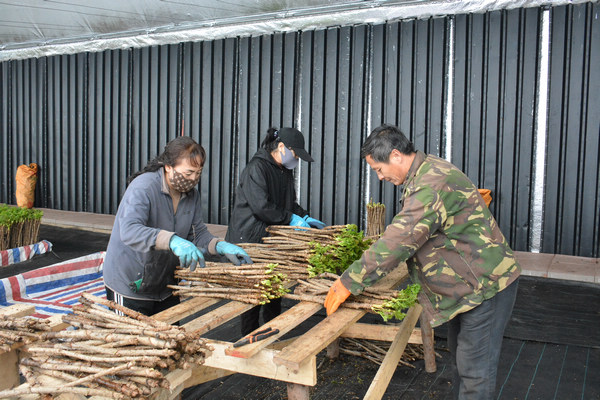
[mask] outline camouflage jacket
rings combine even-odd
[[[396,215],[381,237],[356,261],[342,275],[342,283],[354,294],[358,294],[384,276],[402,262],[406,262],[412,281],[421,285],[419,300],[433,327],[452,319],[457,314],[470,310],[504,289],[520,275],[521,269],[490,211],[486,206],[477,189],[467,176],[452,164],[442,159],[419,151],[410,167],[404,186],[402,210]]]

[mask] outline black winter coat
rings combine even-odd
[[[239,184],[236,189],[234,206],[225,240],[232,243],[258,243],[262,237],[267,236],[266,227],[272,225],[288,225],[292,218],[292,214],[296,214],[302,217],[308,213],[296,203],[296,197],[293,172],[283,167],[278,166],[269,153],[261,147],[242,171]]]

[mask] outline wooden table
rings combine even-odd
[[[321,304],[309,302],[300,302],[269,322],[268,327],[280,330],[278,334],[261,341],[235,348],[231,342],[207,339],[208,344],[214,349],[203,365],[187,370],[176,370],[166,375],[172,388],[157,390],[151,398],[163,400],[179,398],[183,389],[235,373],[242,373],[287,382],[289,400],[308,400],[309,388],[317,383],[316,355],[326,348],[329,357],[335,357],[339,354],[338,339],[342,337],[388,341],[392,344],[366,395],[365,399],[379,399],[383,396],[407,343],[423,343],[424,347],[426,370],[433,373],[436,369],[433,345],[433,331],[427,321],[421,318],[421,329],[414,329],[422,310],[418,304],[410,309],[400,325],[373,325],[356,322],[367,313],[362,310],[341,308],[312,327],[309,331],[298,337],[282,341],[277,340],[302,323],[322,308]],[[186,330],[207,333],[255,306],[232,300],[215,309],[209,311],[182,325]],[[195,315],[222,300],[207,298],[192,298],[152,317],[168,323],[177,322]],[[5,373],[0,379],[0,390],[18,385],[17,348],[0,356],[0,362],[3,362]],[[384,289],[394,288],[408,277],[405,266],[397,268],[374,286]],[[28,310],[8,308],[4,311],[19,316],[33,314],[33,306]],[[83,399],[82,395],[59,395],[62,400]],[[54,329],[64,329],[65,324],[61,325],[57,316]]]
[[[280,343],[275,342],[321,309],[321,304],[309,302],[300,302],[269,322],[268,327],[279,329],[279,333],[264,340],[236,348],[231,343],[217,340],[207,340],[214,350],[206,359],[204,365],[193,369],[191,378],[183,384],[186,388],[234,373],[241,373],[288,382],[288,399],[293,400],[305,400],[309,398],[309,387],[317,384],[316,355],[326,348],[329,356],[337,356],[338,337],[348,337],[388,341],[392,344],[365,397],[369,399],[378,399],[382,397],[407,343],[423,343],[427,372],[434,372],[436,368],[433,346],[433,329],[422,317],[420,330],[414,329],[423,309],[418,304],[410,309],[400,325],[370,325],[356,322],[367,313],[362,310],[341,308],[317,324],[304,334],[296,338]],[[183,325],[186,330],[207,332],[250,309],[253,305],[232,301]],[[159,320],[172,323],[194,314],[218,302],[214,299],[194,298],[153,316]],[[397,268],[374,286],[384,289],[394,288],[408,277],[406,265]],[[256,331],[264,329],[260,326]]]

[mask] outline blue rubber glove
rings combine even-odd
[[[303,219],[313,228],[322,229],[327,225],[325,223],[319,220],[315,219],[311,217],[307,214]]]
[[[198,247],[191,242],[176,235],[173,235],[170,240],[169,245],[170,248],[177,257],[179,257],[181,267],[186,268],[190,268],[190,271],[194,271],[198,263],[202,269],[205,265],[204,256]]]
[[[219,241],[216,246],[216,249],[219,254],[225,256],[231,262],[235,265],[238,266],[242,264],[252,264],[253,262],[248,254],[240,247],[231,243],[224,241]]]
[[[291,220],[289,224],[289,226],[294,226],[310,228],[310,225],[301,217],[295,214],[293,214]]]

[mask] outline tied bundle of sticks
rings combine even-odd
[[[361,339],[343,338],[340,342],[340,352],[346,354],[367,359],[380,366],[389,349],[391,344],[390,342],[372,341]],[[409,363],[419,360],[424,359],[423,346],[419,344],[408,343],[399,362],[401,364],[408,367],[415,368],[415,366]],[[441,357],[437,352],[436,357]]]
[[[15,344],[27,344],[38,340],[41,332],[49,331],[50,329],[48,320],[41,320],[28,317],[22,317],[0,316],[0,351],[5,352],[11,351]]]
[[[268,303],[273,299],[279,298],[289,290],[285,287],[290,285],[286,275],[279,272],[276,264],[256,263],[247,265],[235,266],[225,263],[206,262],[206,268],[200,268],[193,271],[186,269],[176,269],[175,277],[185,281],[175,285],[169,285],[175,295],[197,297],[211,297],[239,301],[256,305]]]
[[[366,237],[378,237],[384,232],[385,228],[385,205],[380,203],[374,203],[372,199],[367,205],[367,222]]]
[[[346,301],[339,306],[342,307],[363,310],[381,315],[385,321],[394,318],[401,321],[405,316],[404,311],[414,305],[417,300],[417,294],[420,289],[420,285],[408,285],[407,289],[399,290],[389,290],[375,289],[368,287],[358,296],[352,296]],[[330,273],[322,273],[318,278],[314,278],[307,280],[299,280],[298,285],[292,294],[286,294],[284,297],[295,300],[323,303],[325,299],[330,287],[340,276]]]
[[[286,274],[289,279],[306,279],[326,270],[337,269],[342,271],[349,265],[348,261],[353,261],[359,257],[370,242],[363,241],[363,234],[357,230],[356,225],[339,225],[329,226],[322,229],[302,228],[287,226],[274,226],[267,227],[268,236],[262,239],[264,243],[243,243],[237,244],[244,249],[254,261],[261,262],[278,263],[277,270]],[[325,263],[330,265],[324,266],[323,257],[328,258]],[[349,236],[353,239],[348,241]]]
[[[30,394],[46,394],[73,393],[88,396],[98,396],[117,399],[148,397],[156,387],[169,388],[169,382],[165,377],[166,372],[177,368],[184,369],[203,363],[210,350],[200,335],[186,332],[183,328],[166,324],[109,301],[84,293],[80,299],[81,304],[73,308],[74,314],[63,317],[63,321],[78,329],[43,333],[39,341],[24,348],[26,356],[21,359],[19,369],[28,382],[16,388],[0,392],[0,398]],[[106,307],[115,310],[125,315],[119,315]]]
[[[241,247],[249,254],[253,261],[258,262],[278,263],[277,270],[286,274],[289,279],[306,279],[309,275],[309,260],[313,253],[314,242],[324,245],[335,243],[335,237],[339,235],[346,227],[346,225],[329,226],[322,229],[310,228],[300,228],[283,225],[274,225],[267,228],[268,236],[263,238],[263,243],[243,243],[237,244]]]

